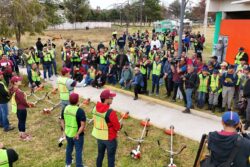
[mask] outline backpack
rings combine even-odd
[[[239,134],[238,137],[234,147],[232,151],[229,156],[228,160],[227,161],[222,163],[223,164],[220,164],[217,166],[214,165],[212,161],[211,155],[206,156],[205,159],[200,162],[200,167],[232,167],[234,166],[234,162],[233,162],[237,154],[240,149],[239,144],[240,146],[240,140],[241,142],[242,138]]]

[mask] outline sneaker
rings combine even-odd
[[[53,81],[53,79],[51,78],[49,78],[49,81]]]
[[[186,108],[184,111],[181,112],[185,113],[190,113],[190,109]]]
[[[65,167],[71,167],[71,165],[65,165]]]
[[[9,126],[7,129],[4,129],[4,132],[8,132],[15,129],[14,128],[14,127]]]
[[[31,136],[28,135],[28,134],[24,134],[20,136],[20,139],[24,141],[30,141],[32,139]]]
[[[86,82],[84,85],[83,83],[83,87],[86,87],[87,86]]]
[[[134,97],[134,100],[138,100],[138,97]]]
[[[157,98],[159,95],[159,93],[156,93]]]

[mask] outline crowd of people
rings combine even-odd
[[[250,70],[248,56],[243,47],[239,48],[239,52],[235,56],[235,61],[233,65],[221,60],[222,55],[217,55],[211,56],[207,62],[202,54],[205,43],[205,37],[200,32],[194,33],[185,33],[180,47],[175,38],[177,34],[175,30],[162,33],[152,31],[152,35],[148,30],[131,34],[124,33],[119,38],[117,32],[113,32],[108,47],[101,41],[95,49],[90,40],[87,45],[79,45],[72,40],[65,41],[64,45],[61,49],[61,54],[56,53],[56,45],[51,41],[47,41],[44,45],[39,37],[35,47],[25,48],[21,54],[14,43],[2,38],[0,49],[1,56],[0,65],[0,93],[2,97],[0,101],[0,125],[6,132],[15,129],[9,125],[8,116],[8,102],[11,101],[12,111],[17,114],[18,122],[18,129],[22,140],[31,140],[32,136],[26,133],[26,126],[27,108],[33,105],[26,100],[25,95],[20,89],[22,78],[18,76],[19,72],[18,64],[23,61],[26,67],[29,82],[29,86],[33,89],[39,88],[43,86],[41,78],[41,66],[43,70],[43,77],[45,81],[53,80],[52,75],[57,76],[57,86],[60,93],[60,98],[62,107],[61,122],[68,143],[66,151],[66,166],[70,166],[72,162],[72,153],[74,145],[76,150],[76,163],[78,167],[82,166],[82,151],[84,140],[83,136],[86,121],[86,117],[83,110],[78,107],[79,95],[73,92],[74,87],[84,87],[90,85],[96,88],[102,88],[106,83],[114,85],[119,84],[122,89],[133,90],[135,95],[134,100],[139,98],[138,94],[143,94],[151,96],[159,96],[160,92],[160,86],[164,84],[164,94],[167,98],[171,98],[172,102],[176,102],[178,96],[183,99],[186,109],[182,112],[187,113],[195,106],[201,109],[207,104],[209,110],[215,112],[216,108],[220,108],[219,112],[230,111],[233,109],[239,110],[239,113],[245,117],[244,126],[245,131],[250,127],[250,92],[248,88],[250,85]],[[97,167],[101,167],[106,148],[108,151],[108,159],[109,167],[114,166],[117,143],[116,139],[120,126],[116,115],[110,106],[115,95],[108,90],[104,90],[100,96],[101,102],[97,104],[95,108],[92,112],[94,120],[94,126],[92,134],[97,140],[98,146],[98,157],[96,163]],[[239,122],[232,124],[227,122],[231,117],[224,121],[226,127],[235,127]],[[58,77],[57,68],[58,63],[62,63],[61,75]],[[178,56],[178,51],[181,47],[182,53]],[[246,105],[239,105],[246,101]]]

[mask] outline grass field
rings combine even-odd
[[[35,108],[28,109],[27,128],[27,132],[31,134],[33,137],[32,141],[28,142],[20,141],[17,128],[13,131],[5,134],[1,129],[0,134],[0,141],[4,143],[7,148],[14,148],[19,154],[19,161],[13,166],[20,167],[60,167],[64,166],[65,154],[65,142],[62,148],[59,148],[57,142],[61,134],[58,118],[60,114],[60,110],[59,108],[53,111],[52,115],[43,115],[39,112],[44,108],[48,108],[52,106],[46,101],[39,102]],[[164,148],[169,149],[169,143],[170,137],[164,134],[162,129],[159,129],[151,126],[145,142],[142,146],[142,158],[139,160],[132,160],[129,153],[137,144],[128,140],[123,133],[123,131],[127,131],[129,135],[136,138],[139,137],[142,127],[139,120],[130,118],[124,121],[124,125],[122,130],[119,134],[118,140],[119,144],[116,159],[116,167],[161,167],[169,163],[169,159],[166,154],[160,150],[157,144],[157,140],[160,140]],[[180,167],[188,167],[192,166],[198,147],[198,143],[184,137],[175,134],[174,139],[174,148],[179,149],[182,144],[186,144],[187,148],[182,154],[175,159],[176,164]],[[97,153],[97,147],[95,139],[91,135],[92,125],[88,125],[85,136],[84,151],[84,157],[83,157],[85,164],[89,167],[95,167],[95,160]],[[95,103],[91,103],[87,106],[82,106],[88,117],[91,117],[90,111],[94,107]],[[13,126],[17,127],[17,116],[10,112],[10,121]],[[42,97],[45,92],[51,90],[50,85],[45,85],[45,90],[36,93],[37,96]],[[54,103],[58,103],[59,99],[58,94],[54,95],[52,93],[51,98]],[[27,101],[35,101],[34,97],[29,97]],[[26,86],[21,89],[30,92]],[[105,167],[107,166],[107,161],[105,157],[104,166]]]

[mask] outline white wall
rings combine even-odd
[[[208,11],[211,12],[215,12],[220,11],[224,12],[241,11],[250,11],[250,3],[233,4],[231,4],[231,2],[236,1],[238,0],[210,0],[210,5]]]
[[[111,22],[84,22],[80,23],[72,24],[68,22],[64,23],[59,25],[53,26],[48,27],[48,29],[66,29],[64,30],[71,29],[85,29],[86,27],[93,28],[111,28]]]

